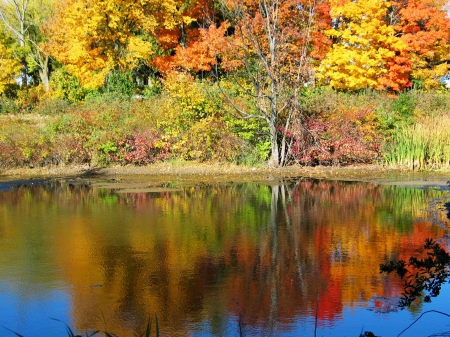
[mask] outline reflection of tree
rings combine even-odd
[[[358,305],[375,295],[387,296],[401,291],[401,283],[387,283],[387,276],[376,274],[380,261],[409,255],[428,237],[439,237],[443,232],[425,221],[400,223],[396,218],[427,219],[424,204],[432,197],[439,197],[439,191],[406,190],[388,186],[328,181],[301,181],[276,182],[269,186],[254,184],[225,184],[185,187],[180,191],[160,193],[117,193],[80,186],[62,186],[28,189],[0,193],[0,218],[2,238],[13,238],[13,245],[26,252],[14,264],[22,264],[25,275],[33,258],[46,259],[47,264],[55,266],[52,279],[61,279],[71,286],[73,326],[80,331],[89,328],[106,328],[120,335],[130,335],[144,331],[149,315],[158,314],[161,329],[170,335],[188,335],[193,325],[208,324],[210,331],[218,335],[229,334],[230,319],[238,318],[238,310],[233,298],[240,304],[244,325],[251,333],[262,329],[265,334],[274,333],[299,316],[314,316],[317,298],[320,293],[319,324],[329,324],[341,315],[344,305]],[[32,219],[33,225],[17,226],[19,215]],[[38,281],[37,270],[27,276],[32,283]],[[0,267],[7,268],[12,261],[2,260]],[[37,239],[48,238],[39,246],[34,246]]]
[[[415,256],[410,256],[408,263],[403,260],[391,261],[387,264],[380,265],[380,271],[388,273],[395,271],[401,278],[405,280],[404,287],[404,292],[399,304],[401,308],[408,307],[415,301],[423,296],[425,290],[424,302],[431,302],[431,298],[439,295],[442,285],[446,283],[450,280],[450,254],[442,247],[438,243],[431,239],[425,239],[423,258],[419,258]]]

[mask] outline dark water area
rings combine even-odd
[[[391,259],[406,259],[420,252],[426,238],[439,239],[446,246],[448,218],[449,189],[440,187],[419,188],[354,182],[299,180],[281,182],[249,183],[179,184],[175,182],[144,190],[120,189],[100,184],[74,184],[53,182],[34,184],[3,184],[0,194],[0,336],[16,336],[12,331],[25,336],[67,336],[65,323],[75,332],[103,330],[122,336],[143,335],[149,318],[157,317],[161,334],[165,336],[239,336],[241,328],[244,336],[313,336],[316,328],[318,336],[359,336],[360,331],[372,331],[378,336],[396,336],[426,310],[447,310],[450,292],[444,288],[441,295],[429,304],[419,304],[401,311],[396,307],[404,285],[396,276],[380,274],[379,265]],[[450,319],[430,314],[414,326],[414,336],[430,336],[436,331],[450,331]]]

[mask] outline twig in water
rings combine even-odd
[[[237,304],[239,317],[238,321],[239,331],[239,336],[241,337],[245,336],[243,334],[241,320],[241,313],[240,306],[239,302],[235,299],[232,300]]]
[[[405,329],[396,336],[398,337],[406,331],[419,320],[425,315],[425,314],[434,312],[440,314],[444,315],[445,316],[450,317],[450,315],[446,313],[440,311],[434,310],[430,310],[423,313],[412,323]]]
[[[11,332],[17,336],[20,337],[24,337],[24,336],[8,328],[4,326],[2,326],[3,328]]]
[[[317,294],[316,307],[315,323],[314,336],[315,337],[316,337],[317,327],[318,319],[318,315],[319,299],[319,294]]]

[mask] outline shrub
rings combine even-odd
[[[85,139],[83,139],[83,136],[78,134],[64,133],[56,136],[54,140],[53,151],[55,157],[59,159],[61,163],[66,164],[82,164],[91,162],[91,155],[85,147]]]
[[[143,87],[141,92],[145,99],[151,99],[161,94],[162,90],[162,84],[158,79],[154,78],[149,78],[149,84]]]
[[[87,92],[81,85],[81,84],[75,75],[71,74],[68,70],[63,67],[58,69],[54,70],[50,79],[50,85],[51,89],[50,96],[53,98],[65,99],[71,102],[77,102],[82,101],[85,97]]]
[[[0,140],[0,167],[6,168],[20,166],[24,164],[26,160],[20,148],[15,144],[7,140]]]
[[[268,128],[266,123],[259,119],[242,119],[236,118],[230,115],[227,115],[223,118],[228,128],[235,136],[239,138],[241,143],[240,148],[240,152],[234,160],[236,164],[242,164],[252,166],[266,161],[269,157],[271,149],[271,144],[269,138]]]
[[[413,117],[414,111],[417,103],[417,99],[412,91],[407,91],[409,92],[404,92],[399,94],[397,98],[392,102],[392,112],[398,115],[403,120],[409,119]]]
[[[195,81],[193,77],[188,74],[182,73],[169,73],[163,81],[164,89],[160,99],[160,105],[159,109],[161,114],[158,119],[158,126],[173,137],[178,137],[182,132],[187,130],[198,121],[209,116],[216,115],[217,110],[215,105],[209,97],[204,89],[204,84],[198,81]]]
[[[9,98],[5,97],[0,97],[0,114],[16,113],[20,111],[20,107],[19,106],[14,99]]]
[[[130,135],[119,141],[117,145],[114,161],[124,164],[142,165],[165,160],[169,158],[169,153],[170,147],[168,143],[162,141],[160,135],[155,131],[146,130],[146,131],[134,132]]]
[[[16,103],[20,106],[20,112],[31,112],[39,103],[41,98],[44,94],[44,90],[43,86],[38,86],[34,87],[26,87],[22,89],[17,91]]]
[[[47,158],[51,157],[53,152],[51,135],[45,131],[46,119],[32,114],[26,115],[15,115],[4,117],[0,126],[0,139],[2,150],[1,158],[2,162],[5,166],[22,166],[27,165],[34,166],[45,165]]]
[[[341,107],[330,113],[325,113],[320,116],[311,116],[304,119],[298,118],[294,122],[291,129],[287,131],[280,129],[280,131],[285,133],[290,143],[290,149],[289,154],[291,161],[304,165],[346,165],[356,163],[370,163],[374,161],[379,157],[381,150],[381,141],[377,133],[378,124],[376,115],[373,107],[368,106],[364,109],[350,108],[349,109]]]
[[[241,150],[241,146],[245,143],[229,130],[224,122],[214,117],[210,116],[201,120],[194,124],[188,132],[184,132],[179,140],[173,146],[173,152],[175,156],[178,156],[186,160],[209,161],[207,160],[218,161],[228,161],[235,162]]]
[[[123,72],[123,71],[116,70],[109,73],[106,78],[106,82],[104,87],[104,91],[108,93],[113,93],[113,94],[127,98],[129,98],[135,94],[136,90],[136,85],[134,84],[131,71],[127,71]]]
[[[54,98],[44,97],[35,107],[33,111],[35,114],[44,115],[55,115],[64,113],[68,111],[69,109],[70,104],[67,100],[60,98]]]

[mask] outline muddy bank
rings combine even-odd
[[[40,179],[85,180],[105,180],[113,182],[131,182],[136,183],[143,182],[147,184],[151,182],[158,183],[177,181],[207,183],[225,181],[243,182],[254,181],[277,181],[292,178],[306,178],[355,181],[364,181],[388,184],[411,185],[432,185],[446,187],[450,178],[450,172],[437,171],[433,172],[422,172],[404,171],[376,165],[366,165],[343,167],[330,167],[320,166],[312,167],[292,166],[280,168],[260,167],[247,167],[228,164],[182,163],[173,164],[169,163],[159,163],[146,166],[118,166],[106,168],[96,168],[84,166],[58,166],[39,168],[29,168],[7,169],[0,170],[0,182],[17,181],[23,181]]]

